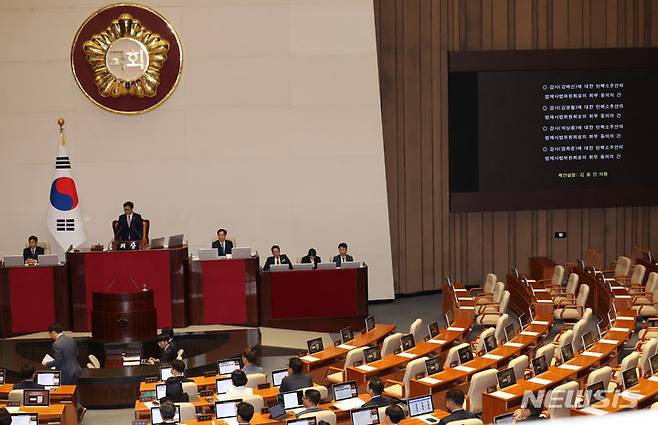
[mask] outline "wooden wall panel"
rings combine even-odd
[[[444,275],[471,283],[481,281],[485,274],[492,271],[502,278],[512,265],[526,271],[528,256],[546,255],[561,263],[582,257],[586,249],[593,248],[602,252],[606,265],[622,254],[630,255],[634,245],[658,251],[658,207],[452,213],[448,209],[447,52],[460,50],[636,47],[658,45],[658,0],[374,0],[379,69],[394,275],[397,293],[411,293],[439,289]],[[554,239],[555,231],[567,231],[568,239]]]

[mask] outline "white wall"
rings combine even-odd
[[[45,221],[58,137],[56,118],[64,116],[67,143],[87,231],[87,243],[107,243],[111,237],[110,222],[121,213],[123,200],[134,200],[137,210],[152,221],[151,238],[184,232],[192,249],[208,245],[218,227],[226,227],[239,244],[253,246],[263,257],[276,242],[292,257],[301,257],[311,245],[326,259],[335,254],[337,242],[347,241],[353,254],[370,265],[369,299],[393,298],[393,286],[372,0],[166,0],[141,2],[156,9],[173,23],[183,43],[184,71],[175,94],[160,109],[138,116],[122,116],[103,111],[86,99],[73,80],[69,59],[72,40],[79,26],[92,12],[110,2],[82,0],[3,0],[0,4],[0,100],[0,172],[3,206],[0,210],[0,254],[17,253],[30,233],[48,239]]]

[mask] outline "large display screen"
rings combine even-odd
[[[449,59],[449,97],[450,211],[467,211],[513,209],[572,208],[658,204],[658,194],[658,49],[591,49],[572,50],[516,51],[451,53]]]

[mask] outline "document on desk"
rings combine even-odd
[[[627,332],[630,330],[627,328],[613,327],[609,329],[609,331],[616,332]]]
[[[343,349],[350,350],[357,348],[358,347],[347,344],[341,344],[336,347]]]
[[[499,360],[503,358],[503,356],[493,354],[489,353],[487,353],[483,355],[480,357],[494,360]]]
[[[306,361],[310,363],[315,362],[319,360],[321,360],[320,359],[311,355],[307,355],[300,358],[301,360]]]
[[[548,303],[553,304],[553,300],[546,300],[542,299],[537,301],[539,303]]]
[[[547,321],[543,321],[535,320],[531,322],[531,324],[536,325],[547,325],[550,323]]]
[[[649,381],[655,382],[658,382],[658,376],[652,376],[647,379]]]
[[[357,397],[353,397],[355,398],[352,398],[340,401],[334,403],[334,406],[340,410],[345,411],[347,411],[361,407],[361,406],[366,402]]]
[[[363,371],[368,372],[372,371],[377,370],[377,368],[366,364],[358,366],[355,368]]]
[[[533,292],[536,293],[541,293],[539,292],[544,293],[549,291],[546,289],[534,289],[533,287]]]
[[[448,331],[452,331],[463,332],[464,330],[464,328],[462,327],[452,327],[452,326],[445,329]]]
[[[396,355],[400,357],[408,358],[412,359],[417,357],[417,355],[412,353],[401,352]]]
[[[490,394],[490,395],[507,400],[511,399],[511,398],[515,397],[515,395],[502,391],[498,390]]]
[[[608,413],[606,411],[592,407],[587,407],[582,409],[581,410],[581,411],[590,415],[599,416],[607,415]]]
[[[530,336],[537,336],[541,333],[538,332],[530,331],[524,331],[520,332],[521,335]]]
[[[617,320],[633,320],[633,317],[623,316],[618,316],[614,319]]]
[[[585,351],[581,353],[583,354],[582,355],[593,357],[602,357],[603,355],[603,353],[593,352],[589,351]]]
[[[458,297],[458,301],[471,301],[475,299],[472,297]]]
[[[546,379],[535,377],[532,378],[527,381],[541,385],[548,385],[552,383],[553,381]]]
[[[429,377],[424,377],[418,380],[421,382],[423,382],[432,385],[434,385],[442,382],[441,380]]]
[[[474,368],[462,365],[459,365],[453,368],[456,370],[467,372],[471,372],[477,370]]]
[[[646,397],[643,394],[635,393],[627,390],[620,393],[620,396],[628,400],[640,400]]]
[[[505,346],[519,348],[519,347],[523,347],[523,344],[521,343],[509,342],[507,342],[503,345]]]
[[[601,344],[618,345],[619,343],[619,341],[615,340],[607,339],[601,339],[597,342],[603,343]]]
[[[582,367],[580,366],[569,364],[560,364],[562,365],[558,366],[559,368],[571,370],[577,371],[582,369]]]
[[[447,343],[447,341],[446,340],[436,339],[429,339],[427,342],[429,343],[442,345]]]

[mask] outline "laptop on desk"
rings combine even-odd
[[[39,421],[38,413],[11,413],[11,425],[38,425]]]
[[[348,269],[359,268],[361,265],[362,264],[358,261],[345,261],[347,262],[342,262],[340,266],[341,269]]]
[[[335,401],[334,406],[338,409],[346,411],[361,407],[365,402],[358,397],[358,391],[356,381],[348,381],[340,384],[334,384],[332,387],[333,396]]]
[[[60,371],[48,371],[45,370],[41,371],[36,371],[36,382],[39,384],[44,386],[44,388],[49,390],[60,386],[61,379],[61,375]]]
[[[289,265],[287,264],[272,264],[274,265],[270,265],[270,267],[269,271],[272,272],[282,272],[290,270]]]
[[[311,263],[298,263],[293,265],[293,269],[298,271],[307,270],[313,270],[313,264]],[[294,421],[288,421],[289,423]]]
[[[219,259],[218,252],[216,248],[201,248],[198,250],[198,254],[199,260],[204,261],[217,260]]]
[[[286,411],[290,410],[294,410],[298,409],[303,408],[303,390],[297,390],[281,393],[279,393],[277,397],[278,403],[283,404],[283,406]]]
[[[336,264],[333,262],[320,262],[322,263],[318,263],[316,269],[319,270],[332,270],[337,268]]]
[[[242,367],[241,358],[229,358],[231,359],[226,359],[218,361],[218,373],[221,375],[229,375],[235,370],[241,369]]]
[[[4,256],[3,259],[4,267],[10,267],[23,266],[24,264],[24,260],[22,255],[7,255],[9,256]]]
[[[351,411],[352,425],[375,425],[380,423],[380,421],[377,407],[368,407],[370,408],[355,409]]]
[[[229,425],[238,425],[237,416],[237,404],[241,402],[241,400],[235,399],[233,400],[217,401],[215,404],[215,413],[216,419],[221,420],[225,422]]]
[[[247,259],[251,258],[251,248],[249,247],[233,247],[231,255],[232,259]]]
[[[48,254],[44,255],[39,255],[38,260],[39,265],[44,266],[52,266],[57,265],[59,264],[59,260],[58,255],[54,254]]]
[[[168,242],[168,248],[175,248],[182,247],[183,245],[184,238],[184,234],[176,234],[178,235],[173,235],[169,237]]]
[[[434,411],[433,403],[431,394],[424,396],[413,398],[408,399],[407,403],[410,417],[419,419],[424,422],[434,423],[438,423],[440,421],[432,415]]]
[[[272,373],[272,383],[274,387],[280,387],[282,381],[287,375],[288,377],[288,370],[286,369],[280,369],[278,370],[274,370]]]
[[[150,241],[149,245],[149,249],[160,249],[164,248],[164,244],[165,238],[163,237],[159,237],[161,238],[155,238]]]

